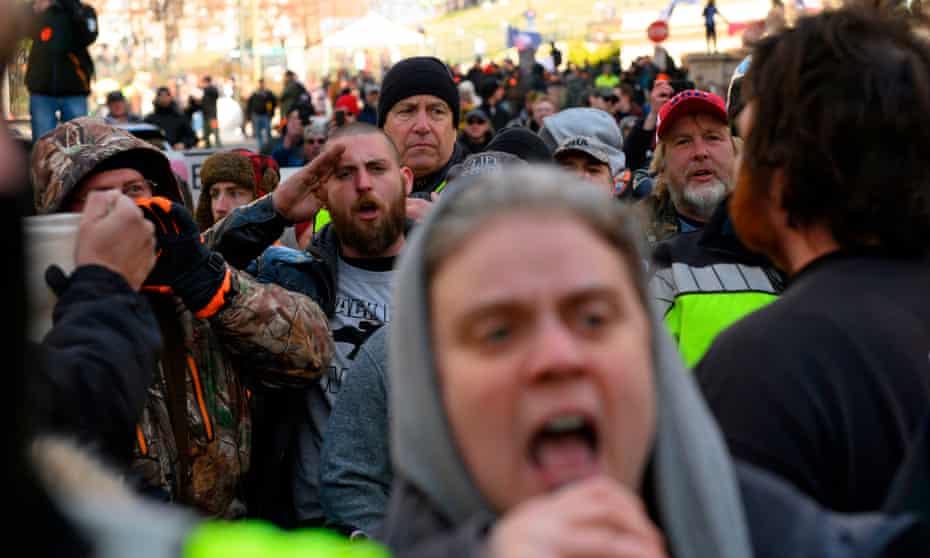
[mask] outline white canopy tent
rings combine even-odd
[[[391,21],[375,12],[368,12],[365,16],[339,31],[326,37],[322,42],[324,49],[324,72],[328,72],[330,49],[359,50],[369,48],[380,48],[410,46],[417,46],[422,50],[425,40],[423,35]]]

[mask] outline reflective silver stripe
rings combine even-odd
[[[671,279],[673,283],[672,288],[676,294],[684,292],[729,292],[752,291],[776,294],[775,290],[762,268],[737,264],[719,264],[702,267],[694,267],[681,263],[674,263],[672,267]],[[662,275],[668,281],[667,273]],[[658,270],[657,275],[664,270]]]
[[[691,267],[689,268],[695,279],[698,286],[698,290],[704,292],[712,292],[725,290],[715,271],[710,267]]]
[[[748,286],[747,282],[744,277],[737,268],[737,264],[717,264],[712,266],[723,286],[723,290],[736,291],[746,290]]]
[[[659,315],[664,316],[672,306],[678,292],[670,268],[663,268],[657,270],[650,279],[649,284],[650,295]]]
[[[691,272],[691,268],[685,264],[679,263],[673,263],[672,267],[674,282],[677,288],[677,292],[699,291],[700,289]]]
[[[775,291],[768,277],[760,267],[739,265],[739,268],[745,278],[750,290],[775,293]]]

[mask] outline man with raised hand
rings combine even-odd
[[[298,423],[294,499],[299,523],[309,526],[323,524],[324,519],[319,497],[319,461],[324,432],[332,408],[341,390],[346,374],[365,340],[390,320],[390,294],[393,281],[394,260],[406,242],[406,200],[414,182],[413,170],[401,165],[399,152],[383,130],[364,123],[355,123],[334,131],[321,155],[279,186],[274,193],[229,214],[211,233],[212,241],[220,252],[236,254],[231,264],[247,267],[262,281],[275,282],[313,297],[326,312],[337,354],[323,378],[306,390]],[[325,206],[333,220],[315,234],[306,253],[270,246],[288,223],[309,220]]]

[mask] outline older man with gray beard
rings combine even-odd
[[[663,105],[659,112],[657,128],[657,145],[652,167],[657,176],[657,187],[651,196],[640,202],[645,214],[646,236],[652,245],[678,234],[701,229],[710,219],[717,207],[732,190],[737,141],[731,135],[727,119],[726,106],[722,98],[714,94],[697,90],[687,90],[678,94]]]

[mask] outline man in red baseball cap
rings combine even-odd
[[[339,119],[334,120],[336,127],[341,127],[354,122],[357,118],[360,111],[358,99],[354,94],[346,93],[337,98],[334,107],[336,113],[342,112],[344,120],[340,122]]]
[[[653,244],[682,232],[697,230],[706,224],[717,207],[732,190],[735,166],[736,144],[728,125],[726,106],[722,98],[712,93],[693,89],[680,92],[663,105],[659,111],[657,127],[657,145],[651,169],[657,174],[657,186],[652,195],[641,202],[647,213],[645,219],[648,240]]]
[[[784,288],[784,278],[765,257],[750,252],[735,234],[728,211],[727,200],[734,184],[736,143],[727,124],[726,104],[718,95],[690,89],[670,99],[659,111],[657,124],[658,148],[654,159],[662,169],[658,179],[665,184],[666,214],[671,216],[663,223],[673,236],[653,246],[650,291],[687,365],[692,366],[699,362],[719,334],[734,322],[774,301]],[[691,228],[701,230],[677,235]]]

